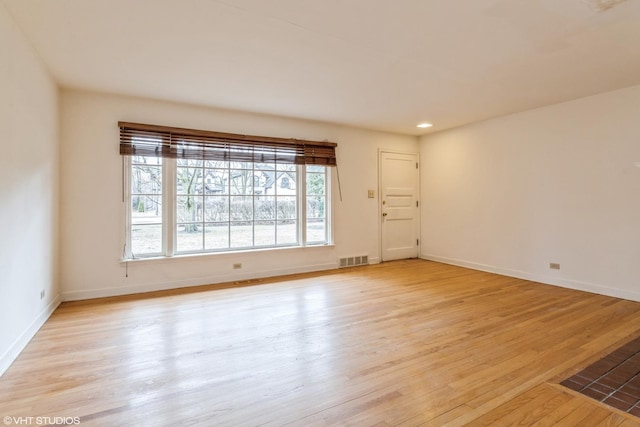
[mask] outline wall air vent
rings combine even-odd
[[[347,257],[339,259],[339,266],[340,268],[356,266],[363,265],[367,265],[368,263],[368,255],[361,255],[359,256]]]

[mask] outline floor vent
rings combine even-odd
[[[362,256],[357,256],[342,258],[339,259],[339,268],[355,266],[364,265],[368,264],[368,255],[360,255]]]

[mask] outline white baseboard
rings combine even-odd
[[[136,285],[90,290],[67,291],[62,293],[62,301],[72,301],[117,296],[182,288],[242,281],[294,274],[328,270],[339,268],[337,263],[325,263],[323,264],[318,264],[279,269],[255,271],[248,273],[237,273],[217,274],[213,276],[205,276],[181,280],[167,281]]]
[[[532,281],[587,292],[619,298],[633,301],[640,302],[640,293],[591,283],[553,277],[500,267],[462,260],[449,258],[430,254],[421,254],[420,258],[424,259],[473,269]]]
[[[47,305],[28,327],[8,349],[0,358],[0,375],[1,377],[4,373],[24,349],[30,341],[53,313],[60,304],[61,300],[60,296],[58,295]]]

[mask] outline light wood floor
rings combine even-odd
[[[0,420],[5,416],[80,417],[82,426],[151,426],[200,425],[213,426],[404,425],[640,425],[639,420],[556,385],[561,381],[640,333],[640,304],[421,260],[410,260],[260,281],[241,286],[213,286],[145,295],[62,304],[0,380]]]

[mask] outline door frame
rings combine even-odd
[[[422,239],[421,228],[421,213],[422,209],[421,194],[421,170],[422,170],[419,152],[404,151],[378,148],[378,202],[377,217],[378,215],[378,241],[379,259],[381,263],[385,262],[383,258],[383,240],[382,211],[383,207],[382,202],[382,191],[383,185],[382,178],[382,157],[385,153],[390,154],[415,155],[418,163],[418,173],[416,187],[417,194],[416,199],[419,203],[419,206],[417,220],[417,230],[419,242],[417,246],[418,254],[417,258],[420,258],[421,254]]]

